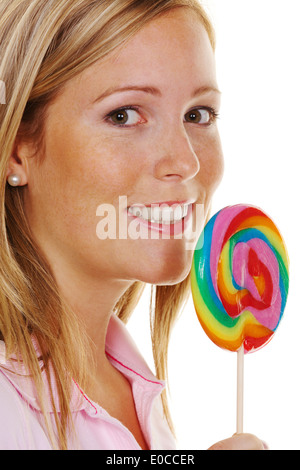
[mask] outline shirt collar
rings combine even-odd
[[[122,372],[128,379],[132,383],[137,383],[156,394],[160,393],[164,387],[166,383],[157,379],[153,374],[138,350],[127,330],[123,322],[113,314],[109,323],[106,339],[106,352],[107,356],[114,366]],[[5,355],[5,345],[3,341],[0,341],[0,372],[4,374],[27,403],[34,408],[41,411],[38,401],[35,387],[30,375],[27,374],[22,365],[13,359],[7,359]],[[79,411],[85,409],[95,409],[95,405],[92,403],[75,382],[73,382],[72,399],[70,405],[72,412]],[[49,390],[47,390],[47,399],[45,402],[45,410],[51,413],[52,407]],[[55,404],[59,411],[58,397],[54,396]],[[45,378],[44,383],[47,383],[45,374],[47,373],[43,370],[41,375]]]
[[[125,375],[132,378],[132,373],[142,383],[150,383],[158,385],[160,388],[165,386],[164,382],[157,379],[151,371],[138,349],[124,324],[120,319],[113,315],[111,318],[106,338],[106,354],[114,363],[118,368],[123,367]]]

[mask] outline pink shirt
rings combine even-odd
[[[125,326],[117,317],[113,316],[109,325],[106,341],[106,353],[112,364],[123,373],[131,384],[138,418],[146,440],[151,450],[172,449],[176,448],[174,439],[163,416],[160,395],[165,385],[153,375],[138,351]],[[37,402],[31,379],[23,374],[17,375],[13,372],[14,363],[5,359],[5,344],[0,340],[0,450],[42,450],[51,449],[51,444],[43,426],[43,417]],[[77,437],[69,436],[69,449],[100,450],[142,450],[129,430],[116,419],[112,417],[98,404],[89,399],[74,381],[73,393],[71,407]],[[49,413],[52,418],[50,399],[48,396]]]

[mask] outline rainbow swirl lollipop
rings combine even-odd
[[[191,276],[193,301],[200,322],[208,337],[218,346],[233,351],[238,351],[243,344],[245,353],[259,349],[270,341],[280,322],[286,305],[289,284],[288,257],[283,240],[277,228],[270,218],[259,209],[248,205],[235,205],[222,209],[210,219],[199,239],[194,255]]]

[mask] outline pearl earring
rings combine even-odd
[[[21,177],[20,176],[16,174],[13,174],[8,177],[8,181],[9,185],[15,187],[19,186],[21,181]]]

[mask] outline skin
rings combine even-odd
[[[119,217],[119,195],[126,195],[129,205],[171,201],[190,201],[204,205],[207,214],[212,196],[223,175],[223,157],[217,126],[212,114],[202,110],[202,122],[189,122],[190,112],[196,108],[212,108],[218,112],[220,101],[220,94],[217,89],[214,55],[206,32],[194,13],[184,10],[175,10],[149,23],[123,47],[85,70],[67,83],[60,94],[49,106],[45,124],[45,155],[40,165],[38,156],[31,159],[34,149],[34,142],[17,141],[15,151],[11,158],[8,174],[15,173],[21,177],[21,185],[25,186],[25,210],[35,238],[48,259],[62,294],[82,320],[94,345],[97,364],[95,383],[87,392],[92,399],[99,402],[130,429],[142,447],[147,447],[139,426],[129,385],[122,375],[112,367],[105,355],[105,339],[107,327],[114,304],[134,280],[156,284],[174,284],[184,279],[190,271],[193,251],[186,250],[185,237],[154,240],[149,239],[101,240],[96,236],[97,217],[96,210],[100,204],[112,204]],[[248,434],[223,441],[222,448],[240,448],[242,439],[244,448],[262,447],[261,441]],[[138,107],[138,111],[129,111],[127,127],[120,127],[107,115],[114,110],[129,105]],[[129,87],[143,87],[143,89],[112,92],[112,88]],[[121,397],[117,390],[124,389]]]

